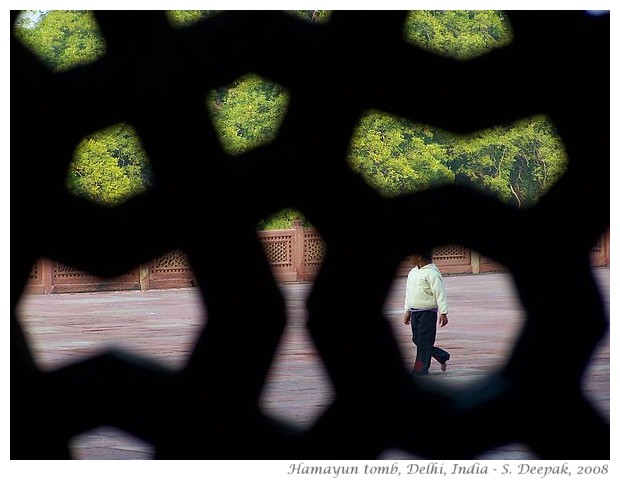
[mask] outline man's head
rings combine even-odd
[[[420,254],[421,257],[425,260],[429,262],[432,262],[433,260],[433,253],[431,249],[427,249],[429,250],[423,250]]]
[[[423,250],[418,253],[414,253],[412,256],[413,263],[416,265],[421,266],[425,265],[429,263],[432,263],[433,259],[433,254],[431,249],[427,250]]]

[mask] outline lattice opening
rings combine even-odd
[[[207,107],[222,147],[227,154],[238,155],[269,143],[275,139],[279,128],[285,117],[289,99],[289,92],[280,85],[255,74],[249,74],[241,77],[230,84],[209,93],[207,100]]]
[[[144,149],[136,131],[131,125],[122,123],[95,132],[83,139],[76,148],[67,176],[67,187],[72,194],[96,203],[108,206],[116,206],[147,191],[153,184],[153,175],[150,161]]]
[[[488,451],[483,454],[479,458],[486,461],[491,460],[537,460],[538,458],[532,450],[527,447],[527,445],[516,443],[511,443]],[[422,457],[413,454],[404,450],[398,449],[387,449],[377,458],[380,460],[427,460]],[[402,473],[406,473],[410,475],[422,475],[422,468],[428,465],[424,462],[419,464],[410,463],[406,465],[406,469]],[[440,475],[444,474],[449,475],[453,474],[453,468],[452,464],[448,469],[446,464],[441,471],[439,463],[433,466],[437,468],[434,471],[436,475]],[[466,465],[471,466],[472,462]],[[426,474],[430,473],[427,469]],[[432,463],[430,468],[433,469]]]
[[[299,221],[302,225],[304,224],[303,215],[298,210],[290,208],[286,208],[267,216],[259,220],[257,224],[257,231],[264,231],[293,228],[296,221]]]
[[[357,125],[349,147],[348,162],[353,171],[362,177],[366,183],[383,196],[390,198],[399,197],[444,185],[457,184],[486,193],[512,206],[521,208],[534,206],[556,183],[567,169],[567,158],[565,148],[552,123],[544,116],[533,117],[503,126],[498,126],[466,136],[451,134],[428,125],[423,125],[385,112],[369,111],[362,115]]]
[[[506,273],[499,273],[491,275],[452,275],[442,272],[449,308],[448,318],[450,322],[444,327],[437,326],[435,345],[449,352],[451,356],[446,371],[442,372],[439,364],[435,359],[431,360],[430,375],[425,380],[455,391],[473,386],[484,378],[503,368],[507,362],[525,322],[525,310],[522,306],[510,274]],[[413,343],[411,326],[403,323],[405,296],[407,276],[395,279],[383,310],[390,323],[406,366],[413,371],[417,348]],[[440,270],[446,270],[440,266]]]
[[[487,54],[494,50],[505,47],[511,43],[513,35],[509,19],[505,12],[490,10],[485,11],[461,10],[430,10],[410,12],[407,16],[403,32],[405,40],[420,48],[441,56],[463,60],[470,60]]]
[[[422,381],[450,392],[476,391],[477,385],[484,384],[484,378],[494,374],[504,368],[509,360],[526,320],[526,311],[519,298],[510,273],[495,273],[490,275],[462,276],[444,275],[444,282],[450,307],[449,324],[443,328],[437,328],[437,338],[435,345],[452,353],[446,372],[441,372],[438,364],[433,358],[429,377],[422,377]],[[602,417],[609,418],[610,402],[608,381],[610,364],[610,339],[608,333],[602,339],[594,352],[581,381],[582,391]],[[410,326],[403,325],[405,278],[398,278],[393,284],[383,310],[390,323],[405,364],[412,368],[415,360],[416,348],[412,342]],[[592,273],[601,293],[605,310],[609,316],[610,294],[610,273],[608,269],[592,267]],[[520,451],[518,459],[532,459],[537,458],[526,445],[516,448],[510,445],[486,451],[480,458],[493,459],[500,458],[506,449]],[[541,369],[555,370],[558,362],[544,356],[539,361]],[[417,458],[396,450],[382,453],[385,458]],[[452,250],[454,246],[433,249],[440,253]]]
[[[610,420],[610,406],[611,408],[610,390],[608,381],[610,373],[610,340],[609,335],[604,338],[594,351],[592,360],[587,367],[581,384],[583,394],[591,403],[597,412],[604,418]]]
[[[155,454],[155,450],[152,445],[128,433],[113,427],[100,427],[88,431],[74,437],[70,440],[69,445],[73,458],[79,460],[113,460],[136,459],[150,460],[154,458]]]
[[[507,459],[514,460],[539,460],[538,456],[526,444],[518,443],[509,443],[485,452],[484,456],[476,457],[479,458],[483,458],[486,460],[503,460]]]
[[[287,11],[288,14],[305,21],[313,23],[325,23],[329,22],[332,12],[328,10],[304,10],[302,11]]]
[[[39,58],[53,71],[62,72],[81,66],[91,64],[105,55],[106,45],[92,11],[77,10],[69,11],[58,10],[54,11],[31,10],[23,12],[18,16],[13,27],[14,34]],[[39,22],[44,22],[49,28],[46,35],[42,35],[39,29],[32,28]]]
[[[610,416],[610,394],[611,392],[609,383],[610,367],[610,355],[611,339],[609,330],[600,341],[593,353],[592,358],[587,366],[581,383],[582,391],[585,397],[588,398],[596,410],[605,418],[609,420]],[[593,271],[594,278],[602,295],[603,304],[606,314],[609,319],[611,294],[610,287],[610,273],[609,269],[603,268],[594,268]]]
[[[319,353],[316,349],[306,325],[307,321],[306,300],[312,285],[308,283],[300,283],[281,289],[286,303],[288,321],[271,365],[260,400],[260,405],[265,413],[275,418],[289,422],[299,428],[308,429],[334,400],[334,390]],[[310,397],[307,392],[314,392]]]
[[[166,12],[166,16],[174,28],[181,28],[190,26],[207,19],[219,13],[219,11],[213,10],[172,10]]]
[[[181,370],[188,361],[198,336],[206,321],[205,311],[197,289],[149,291],[140,292],[138,296],[133,292],[100,292],[95,295],[88,293],[41,295],[26,295],[21,299],[18,310],[22,325],[31,343],[32,351],[39,368],[48,371],[53,371],[107,352],[111,349],[135,353],[138,357],[172,370]],[[166,299],[183,295],[187,301],[180,307],[170,310]]]

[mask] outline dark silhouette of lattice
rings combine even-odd
[[[471,458],[497,445],[521,441],[542,459],[609,459],[609,426],[579,390],[583,372],[608,323],[589,265],[589,250],[609,226],[609,15],[594,17],[578,11],[508,12],[515,38],[510,46],[465,63],[437,57],[403,41],[404,11],[335,11],[328,24],[309,24],[277,12],[227,12],[185,29],[172,29],[163,12],[101,11],[95,15],[107,45],[107,55],[92,64],[53,75],[15,39],[11,38],[11,315],[11,458],[67,458],[70,437],[103,424],[119,427],[155,445],[156,458],[376,458],[385,448],[398,448],[429,458]],[[49,257],[100,276],[113,277],[178,247],[188,254],[209,317],[185,370],[175,373],[126,354],[110,353],[48,373],[37,369],[15,311],[35,258]],[[416,249],[453,243],[463,244],[509,267],[527,314],[526,325],[505,367],[479,385],[462,392],[427,391],[415,383],[404,366],[388,324],[380,311],[399,261]],[[559,130],[569,156],[569,170],[533,209],[517,210],[481,194],[451,185],[396,199],[381,198],[348,168],[346,154],[351,133],[363,110],[375,108],[461,134],[545,112]],[[333,384],[336,398],[310,429],[301,431],[263,415],[258,400],[286,321],[283,301],[254,231],[258,220],[285,207],[296,207],[318,228],[328,250],[308,301],[309,330]],[[104,208],[69,195],[63,184],[74,147],[86,134],[121,121],[135,126],[153,166],[156,182],[150,191],[115,208]],[[205,108],[206,91],[253,72],[282,85],[291,93],[290,109],[275,142],[234,158],[223,154]],[[175,216],[177,228],[143,236],[163,213]],[[210,224],[232,232],[224,238],[210,232]],[[543,367],[548,359],[558,366],[552,373]],[[118,242],[118,238],[143,238],[140,242]]]

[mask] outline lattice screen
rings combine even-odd
[[[182,250],[176,249],[157,258],[153,263],[151,267],[154,273],[186,272],[191,272],[191,266]]]
[[[83,272],[76,268],[60,263],[53,263],[52,272],[53,277],[75,278],[80,277],[88,277],[92,275]]]
[[[40,280],[40,267],[38,262],[35,262],[32,267],[31,271],[29,274],[29,280],[32,281]]]
[[[292,243],[293,239],[291,234],[290,236],[285,236],[271,237],[267,236],[263,237],[262,242],[266,257],[272,266],[276,268],[281,267],[288,267],[292,266]]]
[[[54,75],[12,37],[11,42],[11,207],[19,210],[11,226],[11,458],[66,458],[70,437],[101,425],[113,425],[153,444],[157,458],[351,458],[376,458],[387,448],[398,448],[429,458],[470,458],[499,445],[520,441],[544,459],[609,458],[609,427],[579,390],[583,371],[609,324],[589,265],[589,250],[609,227],[609,16],[591,16],[579,11],[509,11],[515,39],[512,45],[477,59],[460,63],[424,52],[402,39],[405,11],[335,12],[327,23],[316,26],[278,12],[227,12],[185,29],[173,29],[162,11],[103,11],[95,13],[108,53],[95,63]],[[185,369],[177,373],[143,362],[131,352],[107,354],[50,372],[38,369],[14,310],[35,260],[44,256],[100,276],[116,276],[175,248],[184,250],[198,280],[208,319]],[[505,367],[470,389],[458,392],[424,391],[410,376],[381,309],[400,261],[416,249],[452,244],[464,245],[509,267],[527,314],[526,324]],[[346,158],[349,139],[359,117],[369,109],[377,109],[457,133],[467,133],[544,112],[556,125],[569,154],[569,170],[535,207],[520,211],[473,191],[449,185],[394,199],[381,198],[349,169]],[[335,400],[307,431],[268,418],[258,407],[260,394],[286,323],[284,303],[254,232],[258,220],[289,206],[302,212],[324,239],[328,250],[308,300],[309,330],[334,387]],[[76,144],[87,134],[122,121],[134,125],[153,167],[156,185],[148,193],[108,210],[69,195],[64,188],[66,171]],[[207,91],[252,72],[286,87],[292,98],[276,141],[234,158],[223,153],[205,108]],[[152,228],[174,213],[175,228]],[[546,359],[558,367],[552,372],[544,368]],[[42,239],[40,231],[56,232]]]
[[[307,234],[304,235],[304,264],[307,266],[320,266],[326,253],[326,246],[319,234]]]
[[[466,260],[468,251],[464,247],[457,245],[448,245],[446,246],[442,246],[438,248],[433,250],[433,258],[439,260]]]

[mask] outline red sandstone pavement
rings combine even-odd
[[[52,370],[103,350],[113,344],[179,369],[188,357],[201,324],[202,309],[196,289],[185,289],[41,295],[26,295],[19,305],[20,319],[30,341],[35,358],[43,369]],[[444,277],[450,304],[450,324],[438,331],[437,344],[452,353],[447,372],[442,373],[434,362],[429,381],[439,381],[455,387],[468,384],[491,372],[505,362],[524,319],[522,307],[515,294],[510,274],[497,273]],[[309,283],[281,284],[289,311],[288,323],[273,365],[263,398],[265,412],[302,427],[311,424],[330,402],[332,391],[319,357],[306,332],[304,303],[311,287]],[[72,452],[77,459],[148,459],[153,457],[153,447],[125,433],[112,428],[102,427],[72,439]],[[608,420],[610,415],[610,344],[608,336],[598,348],[588,369],[583,389],[595,405]],[[405,278],[397,278],[384,308],[407,365],[412,365],[415,352],[408,327],[402,324],[402,307],[404,296]],[[487,452],[480,459],[522,460],[536,458],[525,445],[514,444]],[[596,268],[595,272],[609,313],[610,268]],[[383,453],[382,459],[417,459],[408,452],[390,450]]]

